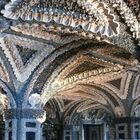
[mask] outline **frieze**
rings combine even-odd
[[[112,112],[111,112],[105,107],[102,108],[101,106],[98,108],[91,108],[87,110],[80,112],[76,112],[76,110],[71,113],[72,114],[68,114],[64,117],[65,119],[65,124],[70,125],[80,125],[81,123],[85,124],[83,123],[92,123],[96,124],[106,122],[108,123],[108,119],[113,117],[112,114]]]
[[[123,70],[123,65],[122,67],[120,63],[119,65],[120,60],[119,62],[118,60],[118,64],[116,64],[112,61],[107,60],[109,61],[106,61],[104,58],[103,52],[102,54],[103,56],[101,57],[100,55],[100,58],[95,57],[93,52],[93,56],[90,56],[86,55],[86,51],[83,52],[79,53],[71,59],[66,62],[66,66],[63,68],[62,69],[57,78],[58,79],[64,79],[70,77],[69,73],[70,73],[76,69],[76,68],[84,63],[89,62],[94,65],[97,65],[95,64],[99,65],[99,69],[98,67],[97,70],[92,70],[90,74],[87,75],[97,75],[99,74],[108,72],[109,69],[112,69],[113,71],[112,67],[116,68],[114,67],[122,68]],[[91,51],[95,52],[92,49],[90,50],[87,50],[87,55],[88,53],[88,51],[92,52]],[[96,56],[99,53],[100,54],[97,50]],[[110,60],[113,60],[111,58],[110,56]],[[92,73],[94,74],[91,74]]]
[[[114,79],[114,76],[118,75],[122,72],[120,72],[120,69],[113,70],[115,69],[115,68],[111,69],[113,68],[107,69],[107,68],[104,70],[105,69],[101,70],[101,69],[93,71],[93,72],[91,71],[82,73],[78,75],[75,75],[69,78],[66,78],[65,80],[57,82],[54,82],[52,86],[56,86],[57,84],[57,88],[58,86],[61,90],[65,88],[63,87],[69,87],[70,84],[70,86],[75,85],[79,83],[89,83],[93,82],[97,84],[98,83],[110,81],[112,79]],[[59,91],[59,89],[56,90]]]

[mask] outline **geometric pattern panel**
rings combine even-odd
[[[50,54],[54,49],[54,48],[52,45],[29,39],[25,38],[18,37],[14,35],[7,35],[0,39],[2,49],[4,52],[4,53],[8,59],[13,69],[13,71],[18,81],[23,82],[27,80],[32,72],[38,66],[42,60]]]
[[[121,79],[117,79],[112,81],[107,82],[109,83],[116,87],[116,88],[120,90],[121,86],[121,82],[122,78],[119,78]]]
[[[29,59],[33,57],[33,54],[34,56],[37,52],[37,50],[32,50],[28,48],[25,48],[22,46],[17,45],[16,47],[18,51],[24,65],[27,63],[28,63]]]
[[[105,68],[105,67],[99,64],[91,62],[85,61],[82,63],[72,71],[70,73],[69,71],[68,77],[71,76],[75,75],[76,74],[80,74],[80,73],[88,71],[97,69],[101,68]]]

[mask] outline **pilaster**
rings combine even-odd
[[[42,125],[41,125],[45,120],[45,115],[46,115],[44,111],[43,110],[25,109],[8,109],[10,110],[5,110],[5,140],[41,140],[42,138]]]

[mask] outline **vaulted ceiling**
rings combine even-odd
[[[0,3],[1,12],[0,17],[0,80],[3,88],[8,87],[10,90],[13,97],[21,91],[24,91],[23,96],[23,106],[28,106],[28,98],[32,96],[32,94],[37,93],[44,104],[51,98],[64,105],[66,107],[61,107],[61,111],[66,109],[68,105],[65,104],[66,100],[68,104],[74,103],[75,104],[84,101],[81,108],[84,107],[105,106],[110,105],[112,110],[120,110],[116,107],[120,107],[123,115],[124,108],[122,107],[121,99],[127,99],[128,93],[127,89],[128,89],[132,75],[127,70],[136,66],[140,60],[140,10],[138,0],[57,0],[1,0]],[[133,99],[138,95],[133,95]]]

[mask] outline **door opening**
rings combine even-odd
[[[103,140],[103,125],[84,125],[84,140]]]

